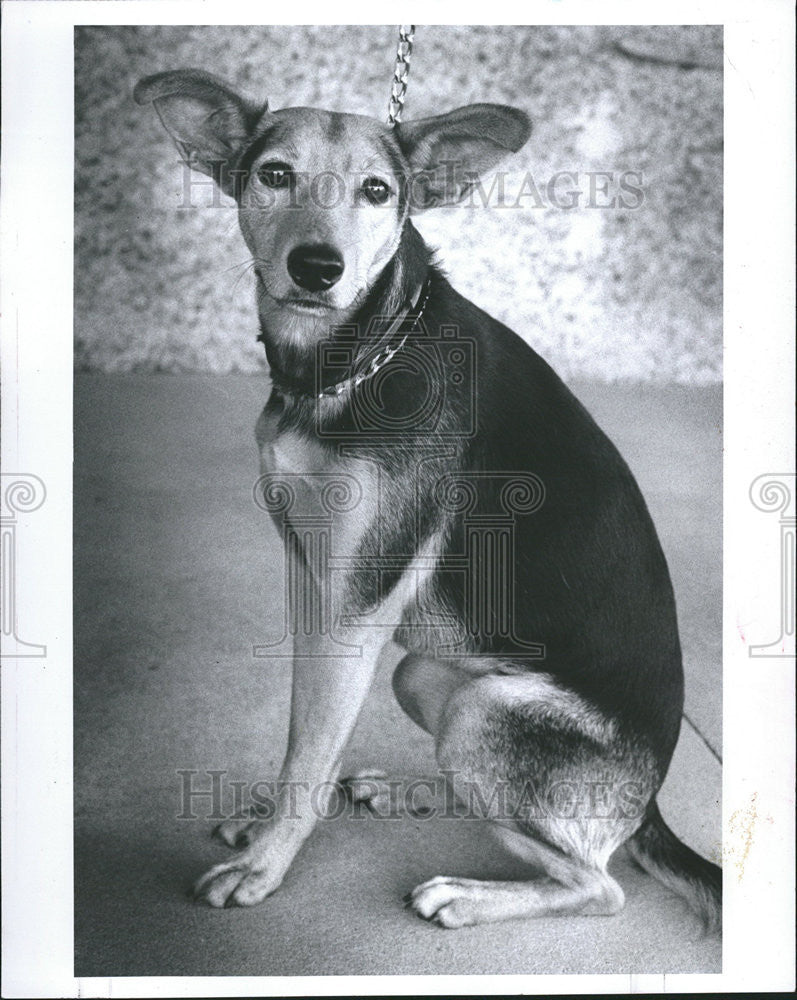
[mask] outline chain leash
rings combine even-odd
[[[388,109],[388,123],[391,127],[400,122],[406,93],[415,29],[415,25],[400,25],[399,30],[399,39],[394,74],[391,86],[391,91]]]

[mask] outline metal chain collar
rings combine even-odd
[[[404,346],[410,334],[417,330],[430,296],[431,290],[431,283],[427,277],[425,284],[426,292],[421,303],[409,304],[393,322],[382,340],[387,341],[401,325],[414,307],[419,309],[413,320],[411,328],[406,332],[400,342],[393,347],[382,350],[372,359],[367,370],[359,373],[333,385],[327,386],[317,393],[317,400],[339,397],[372,377],[392,359]],[[418,302],[424,289],[422,286],[418,293]]]
[[[400,25],[399,30],[399,40],[397,51],[396,63],[391,88],[391,92],[388,109],[388,123],[391,127],[400,122],[406,93],[415,29],[415,25]]]

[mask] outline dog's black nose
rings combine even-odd
[[[295,248],[289,253],[287,264],[288,273],[295,284],[304,289],[315,292],[326,290],[338,282],[344,271],[344,262],[339,252],[327,244],[317,244],[315,245],[302,245]]]

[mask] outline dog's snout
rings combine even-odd
[[[328,289],[339,281],[344,271],[344,261],[339,252],[333,247],[327,244],[318,244],[314,245],[302,245],[293,249],[288,256],[287,267],[290,276],[294,283],[305,290],[316,292]]]

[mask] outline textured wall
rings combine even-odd
[[[407,121],[484,99],[514,104],[529,112],[536,126],[529,144],[507,163],[505,206],[461,206],[422,215],[418,226],[436,247],[454,285],[522,335],[564,375],[704,383],[721,379],[722,181],[722,33],[719,27],[419,27],[405,113]],[[76,31],[76,363],[83,369],[253,371],[262,370],[245,246],[237,232],[234,208],[180,210],[182,178],[175,150],[150,108],[138,108],[130,92],[141,75],[195,65],[225,77],[253,97],[269,97],[272,108],[301,104],[384,117],[397,35],[391,27],[88,27]],[[589,208],[589,172],[612,171],[609,195],[597,194],[600,205],[618,193],[618,177],[626,171],[642,171],[644,200],[639,208]],[[559,170],[578,174],[559,181],[560,204],[568,187],[582,191],[579,206],[567,210],[552,203],[546,185]]]

